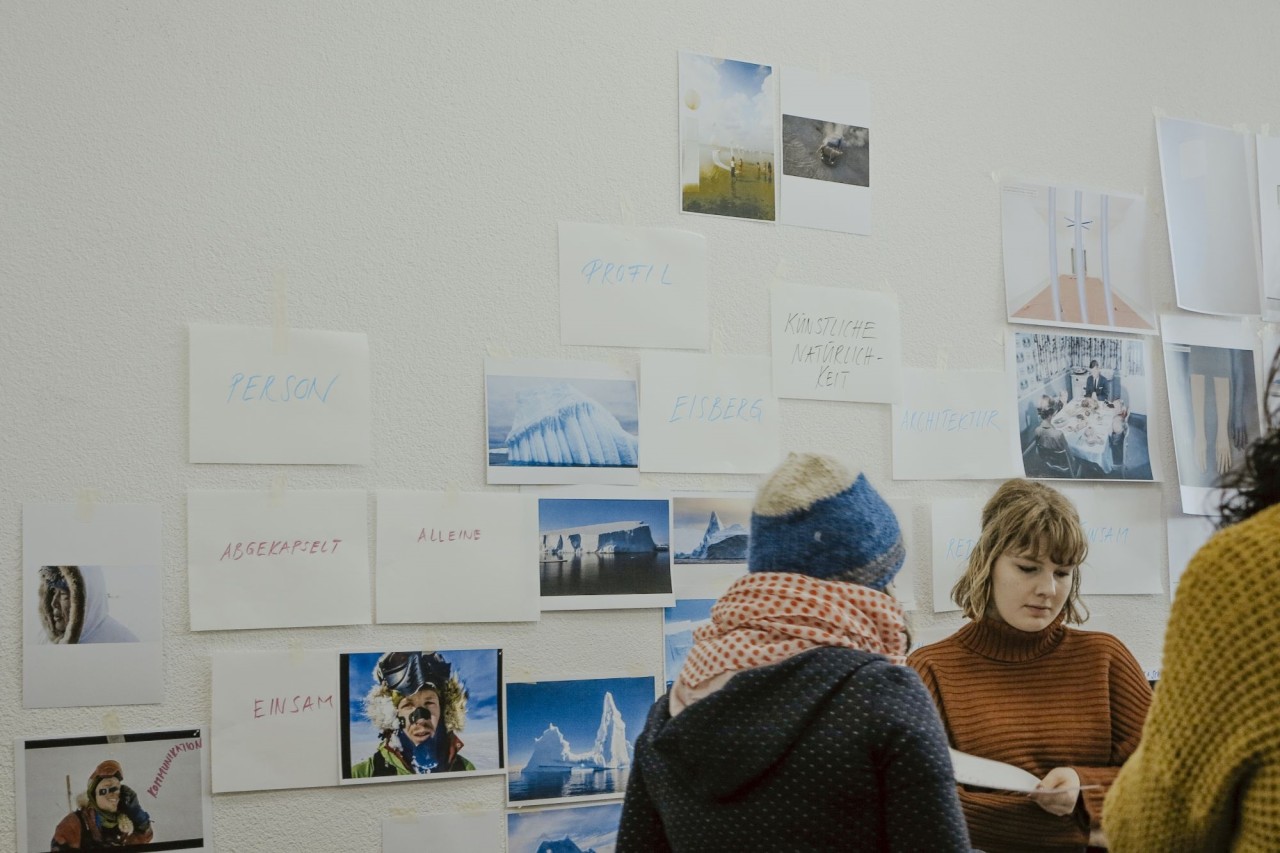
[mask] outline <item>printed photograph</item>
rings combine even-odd
[[[735,495],[687,497],[677,496],[672,499],[675,564],[680,565],[733,564],[745,566],[749,541],[751,508],[754,498],[753,494],[744,493]]]
[[[575,602],[559,601],[569,610],[571,604],[583,607],[626,607],[630,596],[671,596],[672,582],[669,516],[670,499],[612,498],[558,498],[542,497],[538,499],[540,586],[544,610],[558,605],[545,599],[579,599]],[[642,606],[645,602],[631,600],[629,606]],[[602,599],[595,604],[582,598]]]
[[[501,721],[501,649],[470,650],[345,653],[340,655],[341,724],[341,777],[342,783],[404,781],[502,772]]]
[[[507,853],[611,853],[615,850],[622,807],[621,803],[603,803],[587,806],[566,807],[510,812],[507,816]]]
[[[486,363],[486,386],[488,482],[542,484],[602,483],[631,484],[638,483],[639,435],[637,382],[606,366],[589,363],[527,362]]]
[[[18,838],[21,853],[127,847],[170,850],[212,850],[206,746],[201,728],[130,733],[112,737],[103,735],[20,740],[16,752]]]
[[[655,699],[655,677],[638,677],[507,683],[508,802],[523,805],[595,798],[619,797],[624,793],[637,738]]]
[[[1021,452],[1025,477],[1049,479],[1148,481],[1155,479],[1148,439],[1152,393],[1146,340],[1015,332],[1011,351],[1015,369]]]
[[[678,599],[673,607],[664,608],[664,674],[665,686],[669,690],[682,667],[694,641],[693,635],[696,630],[711,621],[711,609],[717,599]]]
[[[869,128],[811,118],[783,114],[782,150],[784,175],[865,187],[870,187],[869,166]]]
[[[1156,318],[1145,268],[1145,198],[1137,195],[1095,192],[1071,187],[1059,187],[1020,182],[1001,185],[1003,256],[1008,318],[1014,322],[1155,334]]]
[[[124,566],[61,566],[39,567],[35,608],[39,623],[27,635],[28,642],[39,644],[68,645],[103,643],[134,643],[160,640],[160,572],[157,566],[128,567]]]
[[[775,221],[775,145],[776,87],[772,66],[685,52],[679,54],[681,182],[683,212]]]

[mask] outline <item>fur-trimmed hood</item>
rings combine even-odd
[[[384,738],[399,729],[396,708],[402,696],[381,683],[377,683],[364,698],[365,711],[368,717]],[[455,674],[451,674],[441,687],[440,698],[443,727],[450,732],[460,732],[465,726],[468,697],[465,688]]]
[[[137,642],[137,637],[127,628],[109,615],[106,585],[101,566],[44,566],[39,569],[38,608],[41,623],[49,642],[57,644]],[[61,631],[55,629],[54,601],[64,586],[70,595],[66,622]]]

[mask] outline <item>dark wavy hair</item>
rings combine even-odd
[[[1267,432],[1248,447],[1243,463],[1223,476],[1218,485],[1224,492],[1219,506],[1220,518],[1217,527],[1222,528],[1242,521],[1280,501],[1280,404],[1274,407],[1264,402],[1266,416]],[[1264,391],[1264,401],[1270,401],[1270,393],[1280,372],[1280,348],[1273,357]]]

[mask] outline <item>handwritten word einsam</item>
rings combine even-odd
[[[333,702],[333,694],[325,696],[295,695],[291,697],[272,697],[268,699],[254,698],[253,703],[253,719],[259,719],[270,716],[298,714],[316,710],[325,707],[332,711],[334,707]]]

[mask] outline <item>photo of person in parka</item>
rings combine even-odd
[[[150,815],[140,807],[136,793],[123,783],[124,775],[120,764],[112,759],[100,763],[89,776],[86,790],[77,797],[78,808],[60,821],[50,842],[50,850],[54,853],[71,850],[92,850],[148,844],[153,840]]]
[[[107,586],[100,566],[43,566],[39,571],[38,598],[38,610],[45,635],[39,639],[56,644],[121,643],[138,643],[137,635],[109,614]]]
[[[457,734],[466,724],[467,692],[447,660],[437,652],[388,652],[379,659],[374,671],[375,684],[364,700],[366,715],[378,729],[381,741],[374,755],[351,766],[351,779],[476,770],[474,764],[459,753],[464,746]]]
[[[867,480],[828,456],[792,453],[760,488],[752,512],[747,575],[737,579],[711,609],[711,622],[695,630],[693,647],[667,695],[657,700],[637,741],[617,838],[616,853],[695,850],[970,851],[967,832],[957,795],[946,736],[928,691],[915,673],[903,665],[908,646],[903,608],[887,590],[906,559],[897,518]]]

